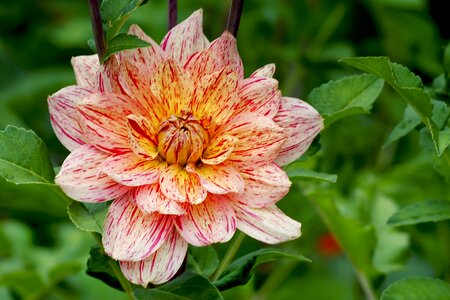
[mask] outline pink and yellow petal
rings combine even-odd
[[[95,55],[83,56],[76,56],[71,59],[71,63],[73,67],[76,79],[77,85],[80,86],[84,86],[89,87],[95,89],[97,88],[97,74],[99,70],[100,66],[98,55],[94,54]]]
[[[244,71],[242,61],[239,54],[237,47],[237,43],[235,37],[229,32],[225,31],[219,38],[215,40],[210,44],[209,49],[216,53],[222,66],[223,67],[227,67],[235,73],[236,73],[239,79],[243,79],[244,75]]]
[[[117,260],[138,261],[146,258],[159,249],[172,231],[173,225],[173,217],[156,213],[150,214],[146,214],[139,209],[129,192],[123,196],[114,200],[108,210],[108,213],[104,223],[102,240],[105,251],[108,255]]]
[[[244,181],[239,173],[233,166],[225,164],[213,165],[200,164],[196,166],[192,164],[188,164],[185,169],[189,172],[195,173],[198,177],[202,186],[209,192],[213,194],[226,194],[232,192],[239,193],[244,190]]]
[[[183,215],[186,211],[186,204],[175,201],[165,197],[161,191],[158,183],[154,184],[141,186],[134,190],[134,197],[138,206],[140,210],[146,213],[152,213],[157,212],[161,214],[168,215]]]
[[[209,49],[206,49],[193,55],[187,62],[184,68],[189,71],[194,81],[196,82],[205,76],[213,73],[219,71],[224,68],[224,67],[218,55],[213,51]]]
[[[101,202],[113,199],[126,193],[129,188],[115,182],[105,174],[101,172],[101,163],[109,156],[94,147],[87,145],[83,145],[70,153],[63,163],[59,172],[55,179],[55,183],[70,197],[78,201],[85,202]]]
[[[202,158],[201,157],[202,162],[208,165],[216,165],[226,161],[233,151],[238,141],[238,138],[234,136],[223,134],[225,135],[220,135],[211,140],[204,152]]]
[[[131,147],[134,153],[139,156],[145,159],[154,159],[158,155],[157,140],[157,128],[155,128],[154,123],[150,122],[147,118],[141,116],[131,115],[127,117],[128,121],[128,133]]]
[[[273,64],[268,64],[258,69],[251,74],[250,77],[261,77],[272,78],[275,72],[276,68],[275,64],[271,63]]]

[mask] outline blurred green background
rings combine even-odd
[[[261,266],[256,276],[247,285],[225,292],[226,299],[296,299],[313,300],[328,299],[341,300],[364,299],[360,286],[362,276],[368,280],[378,295],[389,283],[408,275],[428,275],[450,280],[450,237],[449,222],[429,223],[392,229],[385,225],[387,219],[402,205],[427,200],[450,200],[450,188],[443,175],[435,171],[433,157],[419,145],[420,133],[415,131],[387,147],[383,147],[386,138],[402,116],[405,105],[391,89],[385,88],[370,115],[360,115],[347,118],[334,124],[321,135],[319,155],[300,163],[305,167],[339,175],[338,184],[323,186],[324,194],[315,196],[331,199],[343,226],[348,226],[348,236],[354,247],[351,255],[340,250],[325,223],[335,224],[334,220],[323,220],[308,189],[318,189],[313,183],[296,184],[280,205],[290,216],[302,222],[303,237],[281,246],[312,259],[312,264],[283,262]],[[389,56],[391,60],[407,66],[429,84],[442,72],[442,52],[450,37],[450,27],[445,1],[407,0],[277,0],[246,0],[238,37],[238,45],[247,76],[260,66],[273,62],[277,65],[276,78],[284,95],[304,98],[314,88],[328,81],[358,72],[337,61],[342,58],[356,56]],[[92,35],[87,1],[61,0],[17,0],[0,2],[0,129],[10,124],[32,129],[47,143],[54,165],[60,165],[68,152],[59,144],[50,127],[46,98],[60,88],[76,83],[69,60],[72,56],[92,54],[86,42]],[[94,299],[125,299],[123,294],[84,274],[89,249],[94,242],[90,235],[76,229],[67,216],[64,201],[46,186],[17,186],[0,179],[0,299]],[[210,40],[220,35],[224,28],[228,11],[229,1],[203,1],[179,1],[179,20],[183,20],[198,8],[203,8],[205,33]],[[130,23],[138,23],[155,41],[160,41],[167,30],[166,1],[152,0],[131,17]],[[248,237],[240,251],[241,255],[262,246]],[[218,252],[223,253],[226,246],[217,245]]]

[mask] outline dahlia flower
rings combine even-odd
[[[298,99],[282,97],[276,80],[272,78],[275,68],[273,64],[263,66],[246,79],[234,36],[226,32],[210,43],[202,33],[202,11],[196,11],[186,20],[170,30],[159,45],[134,24],[128,32],[150,43],[150,47],[123,51],[111,57],[104,65],[100,65],[97,56],[79,56],[72,59],[77,84],[62,89],[48,98],[51,122],[57,137],[70,152],[55,180],[67,195],[77,201],[94,203],[112,200],[104,223],[102,241],[106,253],[119,262],[124,275],[133,283],[145,286],[149,283],[159,284],[170,280],[180,267],[186,255],[188,244],[202,246],[229,241],[237,229],[262,242],[272,244],[297,238],[300,234],[300,223],[290,218],[277,208],[276,204],[289,190],[291,184],[286,174],[280,167],[297,159],[304,153],[323,126],[322,118],[313,107]]]

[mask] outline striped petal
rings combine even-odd
[[[56,135],[60,141],[68,150],[72,151],[81,145],[85,144],[85,140],[76,109],[76,105],[93,94],[93,92],[89,87],[70,86],[62,89],[53,95],[48,97],[48,103],[51,123]]]
[[[159,180],[161,192],[169,199],[181,202],[188,202],[192,204],[198,204],[204,201],[207,195],[207,191],[200,183],[199,178],[198,180],[195,174],[191,174],[178,164],[175,164],[168,167],[161,175]]]
[[[127,116],[131,114],[139,114],[139,108],[134,103],[132,99],[124,95],[112,94],[94,94],[85,101],[77,106],[85,136],[91,144],[104,151],[112,153],[117,153],[126,152],[130,150],[127,125]]]
[[[102,240],[105,251],[108,255],[117,260],[136,261],[144,259],[159,249],[166,240],[173,227],[173,217],[159,214],[160,213],[146,214],[139,209],[131,197],[129,192],[123,196],[115,200],[108,209],[108,213],[103,226],[103,236]]]
[[[97,73],[100,67],[99,58],[98,60],[98,55],[94,54],[95,55],[73,57],[71,60],[71,63],[73,67],[76,79],[77,85],[80,86],[84,86],[92,88],[97,88]]]
[[[299,237],[301,233],[300,230],[301,224],[285,215],[283,212],[274,205],[262,208],[254,208],[244,205],[233,203],[237,219],[237,228],[248,235],[262,242],[269,244],[275,244],[295,239]]]
[[[272,163],[261,167],[240,171],[241,176],[244,178],[244,189],[243,193],[237,194],[238,193],[229,194],[229,197],[240,203],[254,208],[263,207],[274,204],[283,198],[289,191],[291,184],[287,175],[277,164]]]
[[[176,215],[181,215],[185,213],[186,209],[184,204],[167,198],[160,190],[159,184],[152,184],[138,187],[134,192],[134,196],[137,204],[140,210],[146,213],[150,213],[157,212],[161,214]]]
[[[116,53],[109,57],[107,61],[100,65],[96,80],[97,80],[98,90],[101,92],[109,93],[126,94],[127,92],[126,86],[122,85],[125,83],[119,80],[119,76],[122,72],[122,68],[121,61],[120,57],[121,53]]]
[[[239,93],[240,101],[235,113],[236,114],[246,112],[256,113],[262,115],[272,118],[277,114],[280,105],[281,93],[278,87],[278,83],[275,79],[259,77],[248,78],[241,81],[239,85]]]
[[[127,117],[128,121],[128,134],[130,141],[131,147],[134,153],[139,156],[145,159],[154,159],[158,154],[156,130],[153,123],[149,122],[147,118],[141,116],[131,115]]]
[[[102,171],[118,183],[128,186],[137,186],[151,184],[157,182],[163,170],[167,167],[167,163],[157,159],[153,160],[146,160],[136,156],[134,153],[130,152],[113,156],[106,159],[102,165]]]
[[[275,64],[271,63],[273,64],[268,64],[258,69],[251,74],[250,77],[261,77],[272,78],[275,72],[276,68]]]
[[[286,142],[281,149],[279,155],[275,160],[276,163],[280,165],[285,165],[298,159],[308,148],[316,136],[324,128],[323,120],[318,112],[309,104],[299,99],[283,97],[281,103],[280,108],[277,114],[273,119],[277,124],[288,132],[289,136]]]
[[[219,56],[213,51],[209,49],[206,49],[193,55],[187,62],[184,68],[189,71],[192,77],[195,82],[199,80],[205,76],[213,73],[219,71],[224,68],[223,64],[219,58]]]
[[[105,174],[101,172],[101,163],[109,156],[94,147],[87,145],[83,145],[70,153],[63,163],[59,172],[55,179],[56,184],[70,197],[78,201],[87,202],[103,202],[120,196],[127,192],[129,188],[119,184],[114,181]]]
[[[209,192],[215,194],[226,194],[232,192],[239,193],[244,190],[244,182],[238,171],[233,167],[229,165],[223,164],[215,165],[211,165],[201,164],[196,166],[193,164],[188,164],[185,169],[189,172],[195,173],[199,178],[201,185]]]
[[[188,244],[178,233],[176,230],[173,230],[158,250],[143,260],[134,262],[126,261],[120,261],[120,266],[123,273],[128,280],[133,283],[145,287],[150,283],[155,284],[161,284],[170,280],[177,272],[182,265],[187,252]]]
[[[226,135],[221,135],[214,138],[209,144],[205,150],[201,159],[203,163],[210,165],[216,165],[221,163],[225,161],[230,156],[234,149],[238,141],[238,137],[224,134]]]
[[[212,42],[209,49],[216,52],[223,67],[227,67],[237,74],[239,79],[243,79],[244,75],[244,71],[242,61],[239,55],[237,47],[237,43],[235,38],[232,34],[227,31],[225,31],[220,37]]]
[[[204,246],[216,243],[223,243],[229,241],[233,235],[236,229],[236,220],[234,211],[226,199],[216,195],[208,198],[201,204],[191,206],[186,214],[177,218],[175,224],[182,237],[191,244],[195,246]]]
[[[204,49],[204,43],[205,43],[202,26],[202,10],[197,10],[187,19],[171,29],[163,39],[161,43],[161,48],[166,52],[168,56],[174,59],[182,65],[184,65],[189,58],[195,53]]]

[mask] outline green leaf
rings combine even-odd
[[[176,295],[169,292],[168,292],[154,288],[152,289],[136,288],[134,291],[135,296],[140,300],[162,300],[160,299],[169,300],[188,300],[193,299],[187,297]]]
[[[362,74],[345,77],[336,81],[331,81],[316,88],[307,96],[307,100],[320,112],[325,119],[325,127],[340,119],[357,114],[369,114],[373,103],[377,98],[383,87],[384,81],[376,76],[369,74]]]
[[[335,174],[330,174],[317,172],[312,170],[295,168],[293,167],[287,167],[286,172],[289,177],[292,181],[301,181],[305,180],[318,181],[323,181],[332,183],[336,183],[337,181],[337,175]]]
[[[138,38],[137,36],[125,34],[119,34],[113,38],[109,41],[107,50],[103,58],[103,62],[107,60],[111,55],[117,52],[128,49],[132,49],[142,47],[146,47],[150,46],[150,44]]]
[[[108,285],[119,290],[123,290],[123,289],[118,279],[117,279],[111,266],[111,264],[116,264],[118,263],[105,254],[101,252],[100,248],[97,246],[93,246],[90,251],[90,256],[87,262],[87,268],[86,272],[88,275],[98,279],[102,281]]]
[[[68,208],[68,213],[71,220],[78,228],[85,231],[92,232],[102,233],[103,223],[107,213],[108,204],[104,203],[84,203],[73,201]]]
[[[33,131],[8,125],[5,130],[0,132],[0,176],[4,177],[9,182],[17,184],[50,184],[53,182],[54,174],[52,165],[50,161],[48,151],[45,144]]]
[[[395,282],[386,288],[381,296],[381,300],[446,300],[450,299],[450,284],[442,280],[425,277],[410,277]]]
[[[439,138],[438,129],[432,118],[432,112],[433,108],[430,96],[424,91],[422,82],[419,77],[412,73],[410,70],[403,66],[392,62],[386,57],[356,57],[354,58],[345,58],[342,61],[349,65],[359,69],[363,71],[371,73],[384,79],[415,111],[422,121],[430,131],[436,152],[439,156],[443,153],[439,147]]]
[[[439,132],[439,146],[441,150],[441,151],[445,151],[446,149],[450,144],[450,127],[446,127],[446,128]]]
[[[189,246],[188,264],[188,268],[201,275],[208,277],[214,273],[218,266],[220,262],[218,258],[217,252],[215,250],[212,246],[204,247],[199,247]]]
[[[102,20],[105,25],[106,38],[107,42],[111,41],[114,38],[131,15],[140,6],[146,3],[148,1],[138,0],[104,0],[101,6],[101,10]]]
[[[241,257],[236,260],[225,270],[223,274],[214,284],[219,290],[225,290],[238,285],[242,285],[246,283],[250,280],[252,274],[257,266],[266,262],[284,259],[290,259],[310,262],[310,260],[301,255],[291,254],[275,248],[264,248],[259,250],[258,250]]]
[[[440,201],[428,200],[430,201],[425,201],[408,205],[400,209],[389,218],[387,224],[393,226],[399,226],[417,224],[427,222],[436,222],[444,220],[450,219],[450,201]]]

